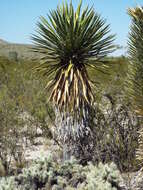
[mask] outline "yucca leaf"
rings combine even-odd
[[[127,78],[127,84],[130,84],[127,86],[127,90],[128,94],[129,95],[135,110],[141,113],[143,109],[143,8],[139,7],[135,7],[137,8],[129,9],[128,8],[128,13],[131,17],[132,21],[132,23],[129,35],[128,48],[129,60],[130,60],[128,77]]]

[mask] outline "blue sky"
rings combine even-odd
[[[36,27],[36,23],[38,20],[40,15],[46,16],[50,9],[55,9],[58,4],[63,2],[63,0],[1,0],[0,3],[0,38],[10,42],[21,43],[31,43],[30,37],[33,32],[34,34]],[[94,5],[95,10],[102,15],[102,17],[107,19],[107,23],[111,24],[111,32],[117,34],[116,39],[116,43],[125,47],[127,42],[127,38],[130,22],[129,17],[126,12],[128,7],[133,7],[137,5],[143,5],[143,0],[83,0],[83,8],[87,5]],[[77,0],[71,0],[76,8],[79,1]],[[122,53],[126,52],[122,50]],[[119,52],[116,53],[119,54]]]

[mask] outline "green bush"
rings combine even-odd
[[[108,190],[113,189],[111,190],[118,189],[118,186],[119,180],[118,176],[120,176],[119,171],[117,169],[116,165],[112,163],[110,165],[106,164],[104,165],[100,163],[98,166],[99,167],[96,167],[91,164],[88,169],[89,169],[89,172],[86,174],[87,178],[87,186],[84,188],[82,189],[89,190],[96,190],[94,189],[100,190],[100,189],[104,190]]]
[[[21,189],[24,190],[29,190],[27,189],[34,190],[43,189],[68,190],[72,189],[85,190],[119,190],[120,174],[115,164],[112,164],[114,163],[104,165],[101,163],[97,166],[96,166],[92,164],[91,163],[86,166],[81,165],[74,159],[69,160],[64,163],[54,163],[51,157],[47,158],[42,158],[42,159],[35,162],[27,169],[23,169],[22,173],[15,177],[3,178],[0,181],[0,187],[3,187],[3,190],[7,190],[8,186],[10,190],[14,190],[11,188],[15,188],[15,190]]]

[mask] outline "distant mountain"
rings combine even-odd
[[[8,42],[4,40],[0,39],[0,44],[8,44]]]
[[[32,59],[39,58],[39,54],[32,51],[32,47],[33,47],[32,45],[22,44],[11,43],[6,41],[2,39],[0,39],[0,56],[4,56],[8,58],[11,58],[13,56],[17,57],[17,59]]]

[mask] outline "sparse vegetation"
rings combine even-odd
[[[47,120],[47,110],[48,106],[45,99],[43,90],[42,85],[43,84],[41,80],[37,79],[31,74],[29,70],[29,66],[30,62],[22,63],[18,64],[17,62],[12,62],[8,60],[3,58],[2,60],[1,58],[0,69],[1,76],[0,81],[0,120],[0,156],[1,162],[7,174],[11,173],[10,172],[10,168],[11,162],[15,161],[17,166],[22,167],[24,166],[24,155],[25,149],[28,143],[33,143],[35,137],[37,133],[38,128],[44,132],[44,136],[52,137],[49,128],[49,124]]]

